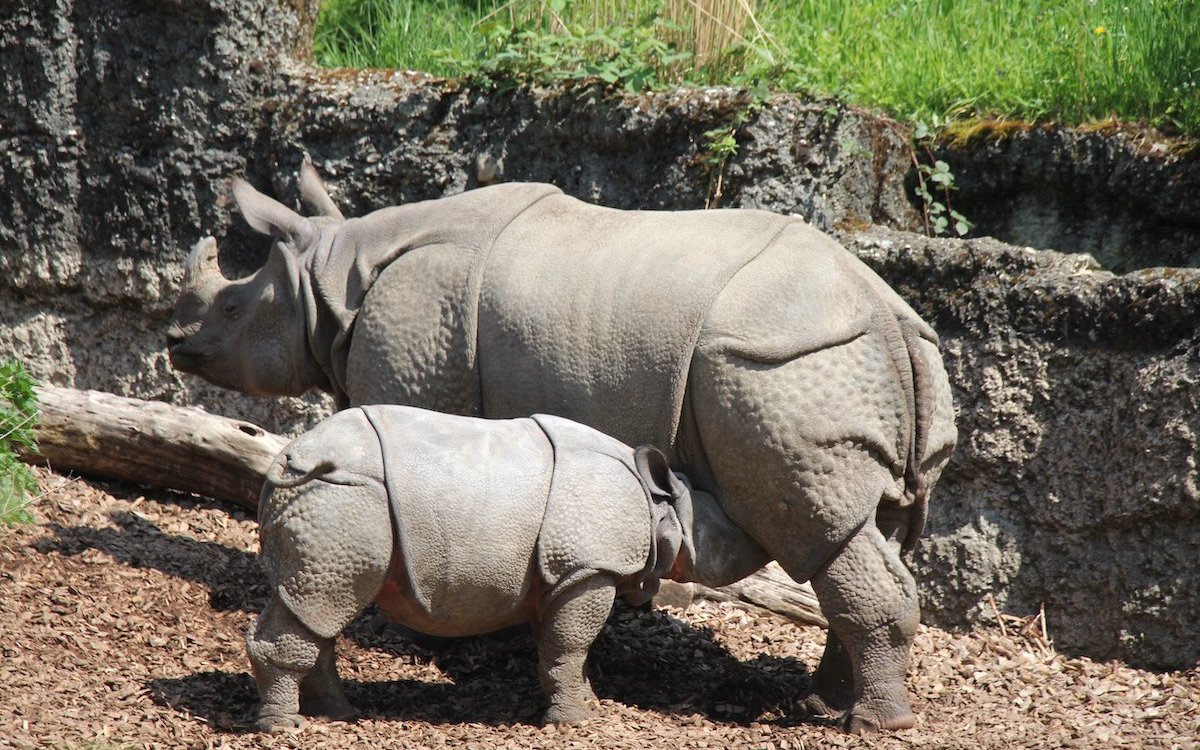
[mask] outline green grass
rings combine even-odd
[[[1055,120],[1076,124],[1113,117],[1200,133],[1200,4],[1191,0],[1016,0],[971,2],[948,0],[884,0],[786,2],[767,0],[759,16],[802,74],[801,81],[815,90],[836,94],[855,103],[878,107],[902,119],[939,123],[951,118],[967,116],[1002,116],[1036,121]]]
[[[1114,117],[1200,135],[1200,2],[1187,0],[759,0],[755,16],[767,36],[757,35],[749,24],[736,66],[707,66],[701,71],[686,57],[677,73],[652,60],[658,75],[644,76],[629,88],[671,85],[679,79],[694,84],[766,82],[773,89],[835,96],[850,103],[879,108],[900,119],[939,125],[950,119],[987,116],[1080,124]],[[583,60],[578,43],[552,40],[546,18],[559,15],[573,25],[611,5],[611,0],[543,1],[516,7],[493,0],[327,0],[319,20],[316,42],[319,63],[331,67],[407,67],[447,76],[483,74],[496,78],[515,68],[521,77],[573,78],[604,67],[604,62]],[[632,74],[638,54],[646,58],[645,37],[605,20],[600,30],[571,27],[577,36],[600,33],[617,41],[590,45],[590,54],[625,55],[606,69],[609,74]]]
[[[453,69],[440,60],[441,54],[452,49],[461,52],[476,49],[479,36],[476,24],[498,5],[488,0],[471,1],[441,0],[325,0],[322,4],[314,41],[314,52],[320,64],[327,67],[347,67],[358,68],[379,67],[413,69],[447,76],[458,75],[464,71]]]

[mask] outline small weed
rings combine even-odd
[[[973,225],[962,214],[950,207],[950,192],[955,189],[954,176],[948,164],[942,160],[936,160],[931,164],[917,164],[918,180],[916,193],[922,202],[926,231],[931,236],[943,236],[952,228],[955,235],[960,237],[966,235]],[[939,200],[935,198],[934,191],[938,193]]]
[[[915,192],[921,203],[925,231],[928,236],[944,236],[952,231],[955,236],[961,237],[966,235],[974,225],[964,215],[952,208],[951,192],[957,189],[954,175],[948,163],[934,157],[930,144],[941,124],[932,125],[919,121],[914,128],[910,147],[917,180]],[[918,155],[918,149],[923,151],[928,161],[922,162]]]
[[[709,182],[706,192],[705,208],[712,208],[718,205],[722,196],[724,172],[728,161],[738,154],[739,148],[737,133],[746,122],[762,107],[766,100],[766,92],[760,89],[755,91],[749,103],[737,109],[729,124],[705,131],[703,135],[705,148],[700,161],[708,168]]]
[[[9,526],[19,523],[29,523],[33,520],[27,509],[31,497],[37,490],[37,479],[28,466],[21,462],[17,454],[18,450],[36,450],[34,429],[37,418],[37,403],[34,381],[19,362],[10,360],[0,363],[0,525]]]
[[[705,151],[701,161],[709,170],[709,184],[706,192],[705,209],[718,205],[722,195],[724,170],[728,160],[737,154],[739,147],[736,137],[737,124],[712,129],[704,133]]]

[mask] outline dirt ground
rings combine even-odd
[[[797,627],[773,614],[704,601],[684,610],[640,612],[619,604],[593,649],[591,671],[601,703],[596,718],[577,728],[543,728],[536,723],[542,707],[532,640],[524,628],[479,638],[440,641],[412,636],[369,611],[338,641],[340,667],[350,696],[365,716],[352,724],[316,720],[296,734],[262,736],[247,730],[256,699],[242,637],[268,593],[256,559],[256,528],[248,514],[199,499],[42,473],[47,486],[64,485],[33,508],[38,524],[0,532],[0,747],[105,750],[132,748],[772,748],[1198,748],[1200,744],[1200,670],[1159,673],[1058,655],[1040,633],[1039,622],[1007,618],[1005,627],[958,634],[922,626],[914,648],[909,684],[919,722],[914,729],[864,739],[844,735],[832,723],[791,721],[782,712],[817,664],[825,634],[816,627]]]

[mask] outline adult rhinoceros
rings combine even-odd
[[[797,581],[811,581],[832,630],[805,709],[845,711],[845,728],[858,732],[910,726],[913,720],[903,681],[919,614],[915,584],[898,553],[921,533],[928,495],[956,441],[950,390],[933,332],[878,276],[826,235],[796,218],[749,210],[662,212],[617,210],[586,204],[546,184],[503,184],[344,219],[310,166],[301,172],[301,195],[320,215],[306,218],[238,180],[232,192],[250,227],[277,238],[263,268],[243,280],[228,281],[218,271],[216,240],[204,239],[193,249],[168,339],[173,365],[222,386],[260,395],[295,395],[316,387],[333,393],[339,406],[390,402],[497,419],[549,412],[587,424],[628,443],[660,445],[699,488],[715,494],[729,518],[765,550],[754,566],[773,558]],[[733,580],[753,571],[739,568],[721,576]]]

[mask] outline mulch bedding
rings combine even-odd
[[[846,736],[829,721],[796,721],[784,713],[789,701],[806,683],[819,658],[825,634],[817,627],[797,627],[777,615],[705,600],[682,610],[639,611],[619,604],[592,651],[591,673],[600,702],[596,718],[574,728],[539,727],[543,699],[536,677],[533,641],[524,627],[478,638],[439,640],[416,636],[368,611],[338,640],[339,664],[349,695],[364,717],[348,724],[315,719],[298,732],[263,736],[249,731],[256,696],[244,649],[243,634],[268,595],[256,557],[256,526],[250,514],[194,498],[41,473],[51,491],[32,509],[38,523],[0,533],[0,747],[105,750],[130,747],[169,748],[773,748],[1200,748],[1200,669],[1164,674],[1058,655],[1034,622],[1005,617],[1003,627],[958,634],[922,626],[914,648],[908,684],[918,716],[916,728],[868,738]]]

